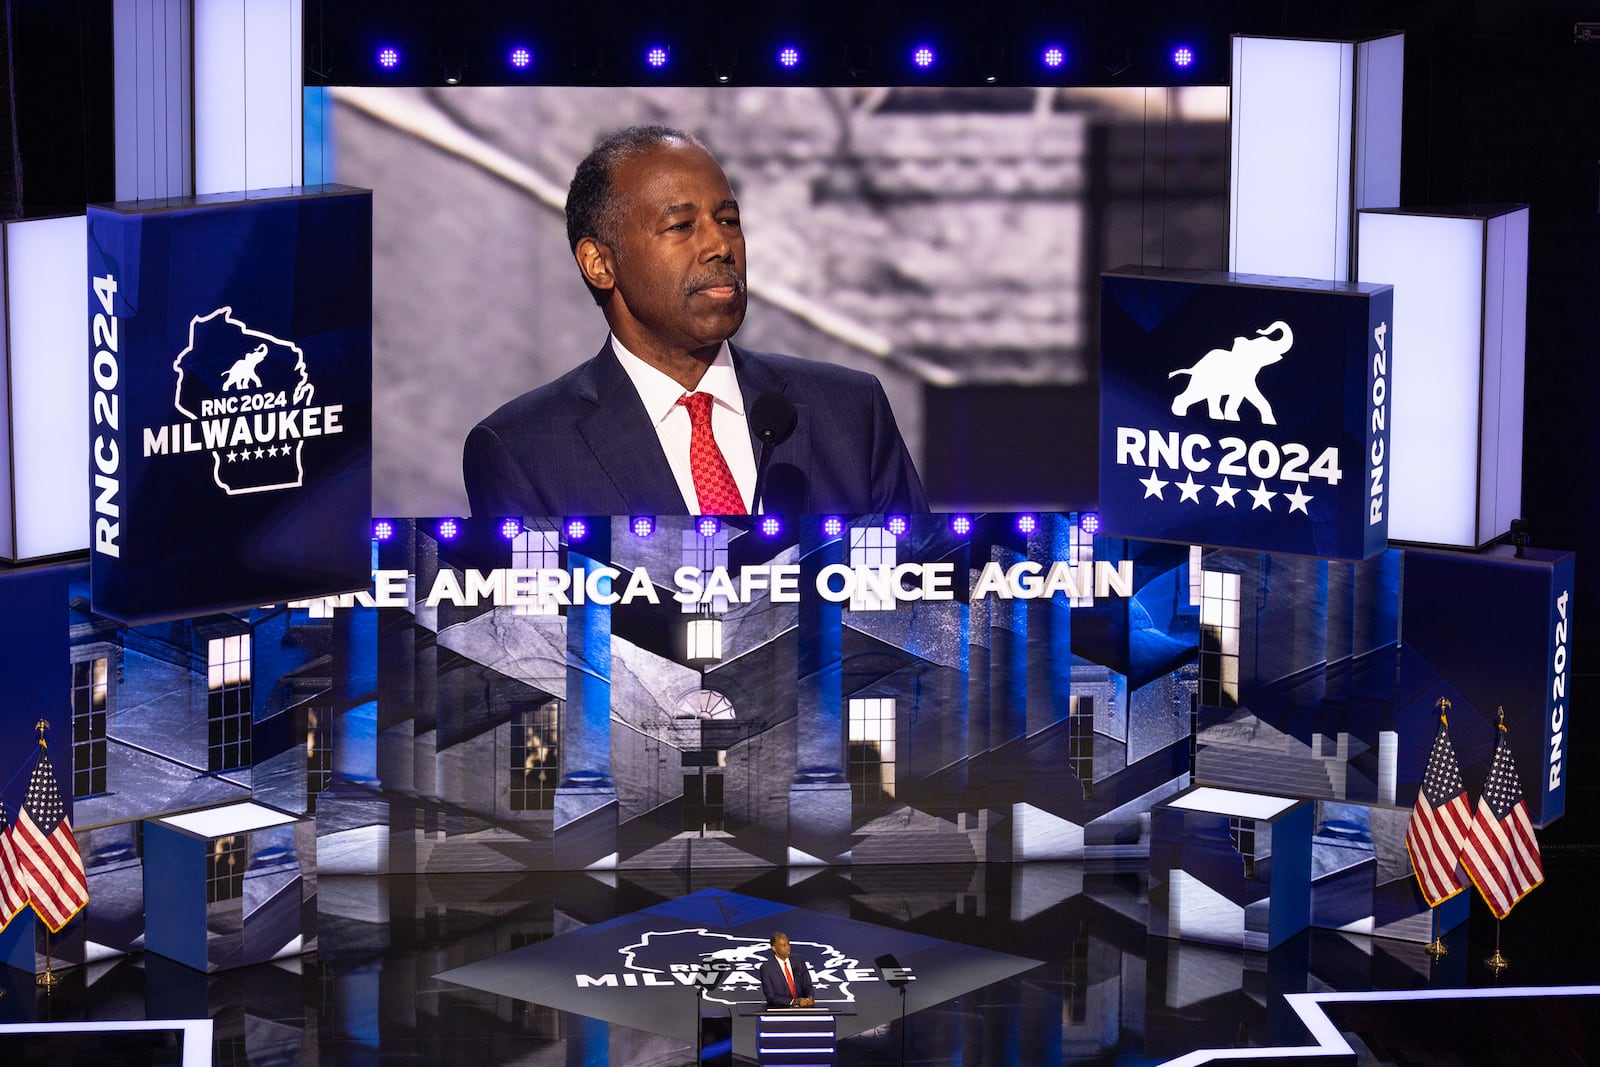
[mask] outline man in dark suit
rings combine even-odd
[[[779,932],[773,934],[769,941],[772,951],[771,958],[761,963],[760,972],[763,993],[768,1007],[797,1007],[808,1008],[814,1006],[814,991],[808,967],[802,959],[791,959],[790,943],[785,933]]]
[[[759,506],[768,511],[860,513],[927,510],[927,501],[880,384],[872,375],[796,358],[752,351],[729,344],[746,312],[745,247],[737,206],[726,176],[705,147],[680,130],[637,126],[602,139],[575,172],[567,207],[568,236],[575,259],[611,330],[597,356],[555,381],[512,400],[479,423],[468,436],[462,464],[473,515],[655,514],[742,513]]]

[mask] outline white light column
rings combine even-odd
[[[83,215],[56,218],[12,221],[3,224],[3,280],[5,321],[0,362],[0,496],[0,559],[14,562],[85,550],[89,542],[89,347],[86,223]]]
[[[1394,363],[1392,380],[1390,539],[1475,549],[1503,535],[1520,512],[1528,251],[1528,208],[1524,205],[1504,205],[1459,211],[1363,211],[1359,217],[1359,280],[1394,284]]]
[[[303,28],[301,0],[194,0],[195,160],[195,193],[200,194],[284,187],[302,184]]]
[[[1355,211],[1369,207],[1395,207],[1399,202],[1403,34],[1359,41],[1323,41],[1241,37],[1233,38],[1229,270],[1240,273],[1350,281]]]
[[[185,196],[192,192],[193,99],[191,93],[193,65],[192,0],[115,0],[113,9],[116,200],[129,200]]]

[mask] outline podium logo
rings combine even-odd
[[[211,454],[213,482],[229,496],[299,488],[304,483],[304,450],[307,440],[343,432],[343,404],[313,406],[315,389],[299,345],[252,328],[233,316],[229,305],[190,320],[188,344],[172,362],[176,377],[174,408],[186,420],[144,430],[144,456],[205,452]]]
[[[1270,405],[1258,387],[1256,377],[1263,368],[1280,361],[1293,344],[1293,334],[1287,323],[1279,319],[1250,338],[1237,336],[1229,349],[1213,349],[1200,358],[1193,366],[1172,371],[1167,377],[1189,376],[1188,384],[1172,402],[1171,410],[1174,415],[1185,416],[1192,405],[1205,400],[1209,418],[1220,421],[1240,421],[1240,408],[1246,400],[1255,408],[1263,425],[1275,425],[1276,421]]]
[[[771,951],[767,939],[736,936],[697,928],[646,932],[635,942],[617,949],[623,963],[618,971],[593,974],[577,973],[573,976],[579,989],[667,987],[701,989],[707,999],[731,1005],[764,1002],[759,970]],[[881,981],[877,968],[865,966],[833,945],[819,941],[791,940],[796,960],[805,960],[819,1004],[855,1003],[854,983]],[[908,967],[902,977],[914,979]]]

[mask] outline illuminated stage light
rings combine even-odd
[[[651,516],[634,516],[630,521],[630,527],[635,537],[646,538],[654,533],[656,526],[655,519]]]
[[[909,523],[907,518],[902,515],[892,515],[887,517],[885,525],[889,532],[897,537],[902,536],[906,533],[909,528]]]
[[[697,520],[696,528],[700,535],[708,538],[713,536],[720,530],[720,523],[715,517],[707,516],[703,516]]]
[[[565,526],[565,530],[569,541],[581,541],[587,536],[588,530],[587,523],[582,519],[574,518],[568,520]]]
[[[654,69],[661,69],[667,64],[670,54],[669,49],[663,46],[656,45],[649,48],[645,54],[645,60],[648,66]]]
[[[931,46],[920,45],[912,51],[911,61],[917,68],[926,70],[934,64],[937,55]]]
[[[844,527],[843,520],[835,516],[830,516],[823,519],[821,527],[823,533],[829,537],[837,537],[842,534]]]
[[[395,528],[392,522],[386,519],[379,519],[373,523],[372,537],[379,542],[387,542],[394,536]]]
[[[1020,514],[1016,520],[1016,527],[1018,531],[1024,534],[1031,534],[1036,530],[1038,525],[1036,516],[1032,514]]]
[[[776,516],[769,515],[762,518],[758,527],[761,534],[769,538],[775,538],[782,533],[783,525],[781,520]]]
[[[503,538],[507,540],[514,540],[522,531],[522,527],[521,522],[517,519],[508,517],[503,520],[500,526],[500,531]]]
[[[1101,524],[1098,512],[1085,512],[1080,517],[1079,524],[1080,530],[1084,533],[1092,536],[1098,533]]]
[[[1041,55],[1041,62],[1048,69],[1058,69],[1062,67],[1067,59],[1065,49],[1057,45],[1050,45],[1045,48]]]
[[[510,51],[508,61],[511,67],[520,70],[525,70],[531,66],[532,58],[531,50],[524,46],[517,46]]]
[[[460,526],[457,520],[453,518],[448,518],[440,521],[435,529],[440,540],[453,540],[460,534]]]
[[[777,54],[777,61],[781,67],[790,69],[795,68],[799,63],[802,56],[797,46],[787,45],[780,48]]]
[[[970,516],[964,515],[956,515],[951,517],[950,522],[950,530],[958,536],[964,537],[971,533],[973,524]]]
[[[1171,55],[1171,62],[1173,66],[1181,70],[1191,67],[1195,61],[1195,54],[1192,48],[1185,44],[1174,49]]]
[[[376,53],[376,60],[379,66],[387,70],[394,70],[400,64],[400,54],[397,48],[390,46],[384,46]]]

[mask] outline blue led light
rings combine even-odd
[[[573,518],[566,523],[565,528],[569,541],[578,541],[583,539],[587,536],[588,530],[587,524],[583,519]]]
[[[508,517],[503,520],[500,526],[500,532],[503,538],[507,540],[514,540],[522,531],[522,525],[518,519]]]
[[[798,47],[791,45],[781,47],[777,54],[777,61],[783,67],[792,69],[799,64],[801,57]]]
[[[526,46],[517,46],[512,49],[508,56],[508,62],[514,69],[524,70],[530,67],[532,60],[532,51]]]
[[[934,64],[936,57],[934,49],[927,45],[918,45],[911,54],[912,63],[920,69],[928,69]]]
[[[837,537],[842,534],[844,527],[843,520],[835,516],[830,516],[823,519],[822,524],[822,530],[825,535],[829,537]]]
[[[374,521],[372,537],[380,542],[387,542],[394,536],[395,530],[393,523],[385,518]]]
[[[907,518],[902,515],[892,515],[887,517],[886,522],[886,527],[890,533],[897,537],[903,536],[909,528],[909,523]]]
[[[658,45],[650,47],[646,52],[645,57],[646,64],[652,68],[659,69],[666,65],[670,56],[669,49],[663,46]]]
[[[1016,527],[1018,531],[1024,534],[1031,534],[1037,529],[1037,519],[1035,515],[1031,514],[1020,514],[1016,520]]]
[[[965,515],[956,515],[951,517],[950,522],[950,530],[958,536],[965,537],[971,533],[972,529],[972,521],[970,517]]]
[[[440,521],[437,526],[436,531],[439,539],[448,541],[456,538],[460,532],[460,526],[456,519],[448,518]]]
[[[1055,69],[1061,68],[1066,60],[1066,53],[1064,48],[1058,45],[1051,45],[1044,48],[1041,54],[1041,62],[1046,68]]]
[[[769,515],[762,518],[759,525],[760,533],[769,538],[774,538],[780,535],[782,531],[782,521],[776,516]]]
[[[390,46],[384,46],[376,53],[376,60],[379,66],[387,70],[392,70],[398,66],[400,61],[400,54],[397,48]]]
[[[1171,61],[1174,66],[1180,69],[1187,69],[1195,62],[1195,54],[1192,48],[1186,45],[1181,45],[1174,49],[1171,55]]]
[[[1085,512],[1080,517],[1079,524],[1080,530],[1084,533],[1092,536],[1099,532],[1100,526],[1100,518],[1097,512]]]
[[[651,516],[635,516],[631,519],[630,527],[634,535],[639,538],[647,538],[655,532],[655,519]]]
[[[720,523],[715,517],[707,516],[702,516],[697,521],[696,528],[702,537],[711,537],[715,535],[720,528]]]

